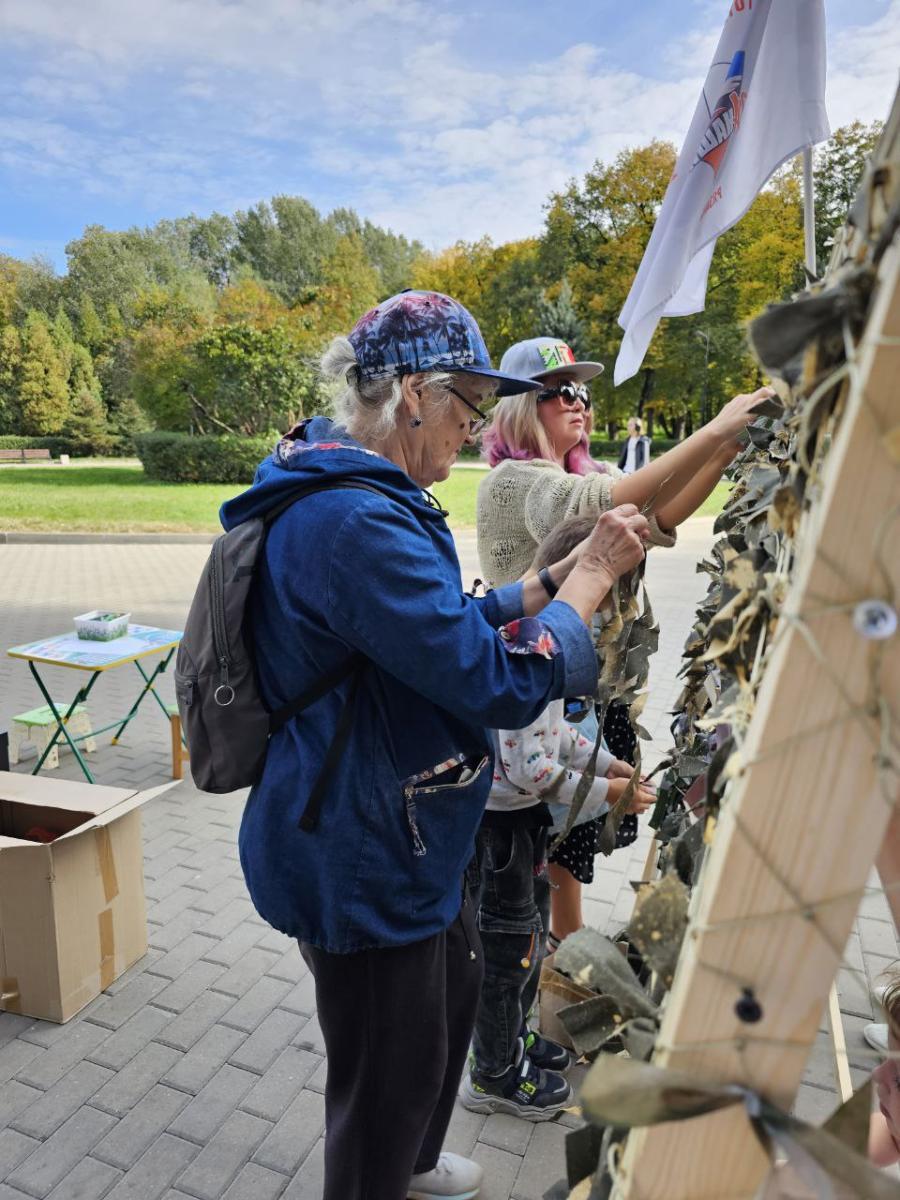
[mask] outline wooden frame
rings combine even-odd
[[[797,563],[742,754],[743,772],[733,783],[692,907],[691,921],[652,1061],[695,1073],[699,1078],[743,1084],[785,1108],[791,1107],[868,876],[892,813],[893,797],[879,766],[885,714],[900,714],[900,636],[869,642],[853,627],[853,606],[867,597],[886,599],[896,607],[900,593],[900,467],[896,455],[900,369],[900,235],[881,258],[875,299],[845,395],[843,417],[824,469],[821,495],[801,532]],[[621,1200],[752,1200],[770,1164],[741,1108],[732,1108],[706,1117],[634,1131],[627,1138],[614,1195]],[[758,1023],[743,1024],[734,1009],[744,987],[751,987],[763,1011]]]

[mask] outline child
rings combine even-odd
[[[876,1166],[883,1167],[900,1162],[900,973],[896,973],[886,987],[881,1001],[887,1017],[888,1039],[888,1051],[895,1056],[889,1058],[873,1072],[872,1079],[876,1089],[879,1110],[871,1115],[869,1134],[869,1158]]]
[[[560,806],[563,821],[594,747],[564,719],[564,700],[554,701],[536,722],[521,731],[492,730],[495,752],[493,784],[476,845],[473,887],[484,953],[485,973],[474,1036],[470,1072],[464,1079],[460,1096],[463,1106],[475,1112],[515,1114],[531,1121],[548,1121],[571,1102],[571,1088],[560,1072],[572,1065],[568,1050],[528,1029],[526,1019],[536,997],[548,928],[550,887],[546,862],[548,835],[553,820],[548,801]],[[605,812],[623,795],[632,769],[601,749],[593,782],[580,815],[585,821]],[[576,518],[562,523],[540,544],[530,574],[566,555],[582,541],[594,524],[594,518]],[[636,790],[630,811],[641,812],[654,801],[653,792],[642,786]]]

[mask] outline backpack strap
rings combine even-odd
[[[355,651],[343,662],[324,675],[302,694],[270,714],[269,729],[270,736],[280,730],[292,719],[350,677],[351,684],[339,717],[338,723],[320,772],[298,823],[300,829],[310,833],[316,829],[327,785],[340,760],[349,738],[357,698],[367,660],[361,652]],[[386,492],[375,486],[352,480],[317,483],[293,492],[280,503],[266,513],[264,520],[267,527],[279,516],[300,499],[317,492],[350,488],[367,491],[386,496]]]

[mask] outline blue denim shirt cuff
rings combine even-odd
[[[593,695],[596,690],[598,677],[597,657],[590,632],[580,617],[570,605],[560,600],[553,600],[538,615],[540,619],[553,633],[562,651],[561,657],[555,661],[562,661],[564,676],[564,688],[560,695],[569,696]]]
[[[519,581],[492,590],[486,594],[487,615],[489,622],[494,628],[498,628],[509,621],[522,617],[523,613],[523,583]]]

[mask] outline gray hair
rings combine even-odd
[[[364,445],[376,445],[386,440],[394,430],[402,399],[401,378],[397,376],[386,380],[364,381],[354,369],[358,364],[354,350],[347,336],[339,336],[334,338],[322,356],[320,369],[327,388],[332,392],[331,400],[337,422]],[[424,423],[443,414],[450,401],[449,387],[453,376],[444,370],[423,372],[431,404],[422,408],[421,416]]]

